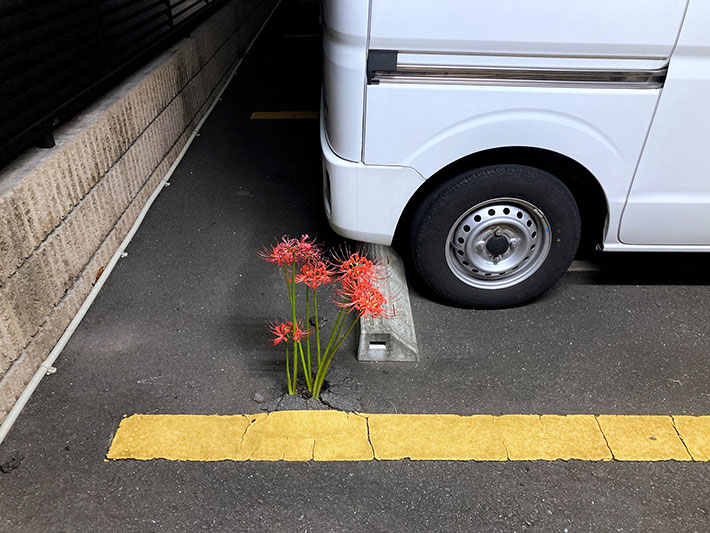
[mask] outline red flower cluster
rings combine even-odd
[[[362,317],[385,317],[390,315],[386,307],[387,300],[378,288],[373,283],[376,277],[375,272],[375,264],[364,255],[356,252],[344,259],[340,259],[336,264],[340,276],[341,286],[339,293],[344,301],[338,304],[342,307],[356,310]]]
[[[314,289],[323,284],[331,282],[334,274],[323,261],[310,261],[302,265],[300,274],[296,276],[295,281],[298,283],[304,283],[311,288]]]
[[[312,330],[303,330],[297,322],[294,327],[294,322],[283,322],[285,323],[275,324],[270,327],[271,332],[273,333],[275,337],[272,341],[273,345],[277,345],[283,342],[293,341],[294,342],[298,342],[307,337],[312,333]]]
[[[343,288],[339,291],[345,300],[337,305],[346,308],[355,309],[363,317],[387,317],[391,316],[386,307],[387,300],[378,288],[372,284],[371,280],[364,276],[354,279],[343,279]]]
[[[351,282],[363,278],[371,281],[374,277],[374,263],[365,256],[358,253],[353,253],[348,258],[338,261],[337,265],[340,275],[341,283],[345,286]]]
[[[265,249],[259,252],[259,256],[263,259],[269,262],[280,266],[294,264],[292,263],[300,264],[320,259],[320,250],[314,240],[310,239],[308,235],[305,234],[299,239],[288,238],[285,234],[278,243],[270,249]]]

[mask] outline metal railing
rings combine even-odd
[[[225,0],[7,0],[0,3],[0,167],[29,146],[53,147],[52,127],[66,119],[116,81],[176,41]]]

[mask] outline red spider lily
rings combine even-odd
[[[291,341],[295,342],[299,342],[312,334],[312,329],[303,330],[298,322],[294,328],[292,321],[271,325],[270,330],[276,336],[272,341],[273,345],[277,345],[283,342],[287,342]]]
[[[292,322],[283,322],[285,323],[275,324],[270,327],[271,332],[276,336],[272,341],[273,345],[277,345],[283,342],[289,342],[289,335],[292,330]]]
[[[258,253],[261,258],[267,261],[280,266],[293,264],[296,260],[296,255],[299,245],[299,241],[295,239],[291,239],[284,235],[281,239],[271,250],[265,249],[259,252]]]
[[[301,267],[301,273],[297,275],[295,281],[298,283],[304,283],[311,288],[314,289],[323,284],[331,282],[335,273],[328,269],[326,265],[322,260],[317,262],[308,262]]]
[[[374,263],[365,256],[358,253],[353,253],[348,258],[337,261],[336,265],[340,273],[344,288],[350,282],[361,278],[370,279],[374,278]]]
[[[373,285],[369,279],[361,277],[354,280],[344,281],[343,287],[340,292],[346,301],[336,304],[342,307],[357,310],[362,317],[388,317],[392,314],[386,309],[387,300],[381,292]]]
[[[279,266],[304,263],[308,261],[316,261],[320,259],[320,248],[313,240],[309,240],[309,235],[303,234],[300,240],[291,238],[284,235],[278,243],[270,249],[263,249],[257,253],[263,259]]]
[[[313,261],[318,262],[321,257],[321,251],[319,245],[315,243],[315,239],[309,239],[309,235],[303,234],[300,240],[295,240],[296,244],[295,258],[297,263],[305,263]]]
[[[291,321],[271,324],[270,329],[274,336],[271,341],[274,346],[285,342],[287,383],[290,396],[296,394],[300,368],[307,388],[313,398],[318,399],[333,357],[358,322],[361,317],[378,317],[389,318],[394,316],[394,306],[375,285],[377,281],[385,279],[387,275],[379,262],[368,259],[364,253],[341,250],[341,256],[333,255],[327,260],[321,250],[321,246],[304,233],[300,238],[291,238],[285,235],[272,247],[263,249],[259,254],[262,259],[279,266],[288,287]],[[317,287],[338,280],[338,291],[340,302],[335,303],[341,308],[325,347],[321,345],[318,311]],[[297,306],[301,300],[298,295],[297,283],[302,283],[309,289],[313,289],[312,302],[316,327],[304,329],[304,324],[297,321]],[[305,316],[310,317],[310,290],[305,290]],[[311,346],[314,342],[317,367],[314,375]],[[351,311],[356,311],[350,325],[343,328]],[[292,350],[288,343],[293,343]]]
[[[296,324],[296,325],[293,329],[292,334],[292,338],[294,342],[299,342],[303,339],[307,337],[312,333],[312,329],[302,330],[299,325],[300,324]]]

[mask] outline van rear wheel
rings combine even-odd
[[[575,255],[580,239],[580,216],[574,197],[561,181],[551,174],[536,168],[520,165],[495,165],[467,171],[439,184],[416,210],[411,228],[410,250],[416,275],[434,295],[454,305],[484,309],[516,306],[532,300],[553,286],[568,268]]]

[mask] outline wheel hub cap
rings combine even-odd
[[[508,239],[504,236],[493,236],[487,240],[486,245],[487,250],[491,256],[498,256],[504,254],[509,248],[509,243]]]
[[[532,276],[543,263],[549,252],[551,245],[549,224],[544,214],[535,206],[524,200],[509,198],[498,198],[478,204],[463,214],[451,228],[446,246],[446,259],[451,270],[461,281],[478,288],[494,289],[510,287]]]

